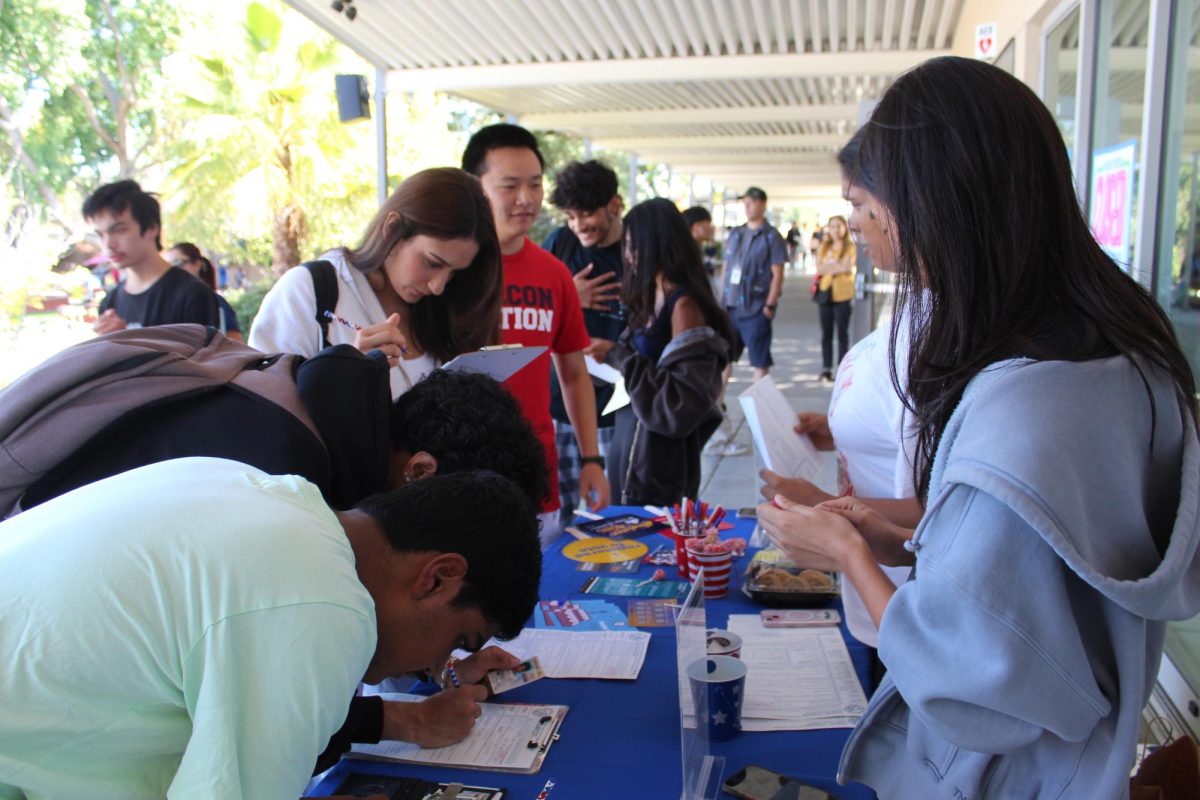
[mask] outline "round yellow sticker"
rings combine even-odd
[[[643,542],[632,540],[615,540],[606,538],[592,537],[571,542],[563,548],[563,555],[572,560],[593,563],[616,563],[636,559],[645,555],[650,548]]]

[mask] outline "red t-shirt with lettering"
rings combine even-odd
[[[516,399],[544,448],[547,463],[550,494],[542,503],[543,512],[559,509],[557,473],[557,457],[550,406],[550,353],[567,354],[585,349],[590,342],[584,323],[581,305],[571,274],[565,264],[526,238],[521,250],[514,254],[503,256],[504,285],[502,299],[501,339],[503,343],[547,347],[548,351],[510,378],[504,384]]]

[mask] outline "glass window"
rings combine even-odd
[[[1129,270],[1135,256],[1133,221],[1136,217],[1137,173],[1140,157],[1149,29],[1149,0],[1126,0],[1120,3],[1099,3],[1097,58],[1092,125],[1091,181],[1088,206],[1091,228],[1098,242],[1118,264]]]
[[[1170,28],[1172,36],[1162,170],[1157,262],[1153,289],[1161,305],[1166,310],[1195,375],[1200,376],[1200,188],[1197,184],[1197,170],[1200,165],[1200,68],[1194,59],[1189,65],[1188,51],[1198,46],[1197,26],[1200,22],[1200,0],[1175,3]],[[1168,624],[1166,653],[1194,695],[1200,695],[1200,616],[1184,622]],[[1183,704],[1183,716],[1195,725],[1198,718]]]
[[[1078,76],[1080,26],[1080,12],[1077,5],[1050,30],[1046,37],[1044,51],[1044,77],[1042,91],[1043,100],[1057,120],[1068,150],[1073,153],[1075,126],[1075,110]]]

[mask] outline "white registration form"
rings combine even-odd
[[[780,475],[811,480],[819,473],[821,466],[820,455],[808,436],[797,435],[794,431],[796,416],[786,399],[770,376],[766,376],[741,393],[738,398],[758,456],[764,466]]]
[[[481,713],[470,733],[464,740],[448,747],[424,748],[412,743],[397,741],[383,741],[377,744],[354,744],[351,751],[355,754],[375,759],[404,761],[424,764],[522,772],[535,771],[549,745],[553,733],[567,711],[566,706],[514,704],[481,703]],[[404,702],[423,702],[426,698],[404,694],[383,694],[384,700]]]
[[[763,628],[759,615],[729,615],[728,628],[743,638],[741,657],[748,667],[743,713],[743,730],[799,730],[823,728],[853,727],[866,708],[867,701],[838,627],[782,628]]]
[[[527,628],[516,638],[506,642],[494,640],[490,642],[524,660],[537,655],[547,678],[588,678],[636,680],[644,661],[651,634],[640,631],[581,631],[577,632]]]

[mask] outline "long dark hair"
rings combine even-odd
[[[188,263],[195,263],[199,265],[197,277],[213,290],[217,290],[216,272],[210,260],[206,258],[195,244],[190,242],[180,242],[171,246],[170,250],[175,250],[182,254]]]
[[[715,299],[698,245],[691,235],[690,230],[674,203],[664,198],[655,198],[636,205],[625,215],[623,237],[626,260],[622,290],[623,300],[628,308],[628,323],[631,328],[645,327],[653,320],[656,289],[656,274],[662,272],[666,281],[684,290],[700,308],[707,324],[729,343],[732,351],[734,336],[728,316]]]
[[[1122,354],[1167,373],[1175,383],[1181,403],[1195,421],[1195,380],[1165,314],[1144,288],[1121,271],[1094,240],[1076,199],[1064,142],[1048,109],[1027,86],[1000,69],[968,58],[934,58],[897,79],[885,94],[863,131],[856,171],[870,176],[874,193],[889,213],[900,278],[899,312],[894,316],[890,342],[894,354],[899,320],[909,320],[910,348],[906,401],[919,426],[914,475],[920,497],[927,495],[933,458],[941,436],[968,383],[987,365],[1012,357],[1080,361]],[[899,385],[894,361],[893,384]]]
[[[502,276],[501,256],[491,210],[478,179],[456,168],[436,168],[418,172],[403,181],[379,209],[357,248],[346,250],[347,261],[365,274],[381,269],[388,255],[399,242],[423,234],[440,240],[473,239],[480,249],[468,267],[449,281],[442,295],[431,295],[410,306],[410,323],[416,346],[442,361],[499,341]]]

